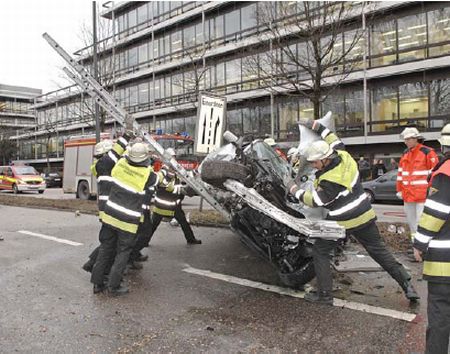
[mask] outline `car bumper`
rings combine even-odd
[[[45,184],[35,185],[22,184],[18,184],[17,186],[19,191],[39,191],[47,189]]]

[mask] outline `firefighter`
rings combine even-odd
[[[428,281],[428,325],[426,333],[426,353],[448,353],[450,325],[450,217],[450,124],[447,124],[442,130],[439,141],[444,158],[439,164],[435,166],[431,174],[430,186],[423,213],[420,218],[417,231],[414,236],[414,255],[417,261],[424,259],[423,278]]]
[[[305,204],[311,207],[317,207],[321,206],[329,210],[327,219],[334,220],[346,229],[347,234],[352,234],[364,247],[372,258],[382,266],[399,284],[410,301],[416,301],[419,297],[411,284],[411,278],[406,270],[392,255],[386,248],[375,222],[376,216],[362,187],[357,163],[344,148],[343,144],[336,135],[317,121],[305,119],[298,122],[319,134],[324,140],[316,141],[308,147],[305,154],[308,161],[317,169],[313,192],[300,189],[293,181],[288,187],[291,194]],[[329,304],[333,303],[332,288],[332,275],[330,266],[331,252],[337,247],[337,242],[323,239],[316,239],[313,250],[313,257],[318,287],[317,292],[310,292],[304,295],[307,301]]]
[[[156,192],[152,218],[152,236],[159,225],[164,218],[169,219],[175,218],[182,228],[185,238],[188,244],[202,244],[201,240],[195,238],[192,229],[187,221],[184,211],[182,209],[182,201],[184,198],[183,190],[185,186],[181,182],[174,171],[166,165],[163,165],[159,173],[159,178],[160,182],[157,188]],[[171,158],[175,158],[175,152],[172,148],[168,148],[166,151]]]
[[[104,140],[97,143],[94,149],[94,161],[90,168],[92,173],[97,179],[97,196],[99,215],[99,219],[101,220],[108,197],[111,185],[110,182],[110,174],[115,164],[122,155],[127,147],[130,136],[131,135],[126,133],[121,137],[119,138],[115,144],[110,140]],[[99,247],[97,247],[89,256],[89,260],[81,268],[87,272],[91,272],[98,255]],[[102,236],[103,227],[102,227],[99,234],[99,240],[103,239]]]
[[[295,175],[298,173],[299,165],[299,160],[298,156],[299,152],[298,148],[293,147],[288,150],[287,155],[288,162],[290,163],[293,171]]]
[[[142,205],[145,200],[145,190],[154,188],[158,182],[158,178],[149,164],[149,152],[147,146],[142,143],[134,143],[129,150],[128,154],[118,160],[111,172],[111,187],[102,218],[105,231],[103,235],[97,260],[92,271],[91,281],[94,285],[94,293],[99,293],[106,288],[111,295],[122,295],[128,293],[128,287],[121,284],[122,276],[129,259],[130,254],[135,244],[138,228],[143,218],[143,212]],[[108,266],[114,257],[106,287],[104,283],[104,275],[108,270]]]
[[[417,230],[417,224],[424,207],[428,185],[428,177],[431,171],[438,162],[438,157],[433,149],[422,144],[421,143],[422,138],[417,128],[409,127],[403,130],[401,137],[404,141],[407,148],[401,158],[399,164],[396,189],[398,198],[404,200],[404,209],[411,234],[412,241]]]

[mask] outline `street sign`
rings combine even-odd
[[[226,111],[226,98],[209,94],[202,93],[200,95],[195,140],[195,148],[194,150],[196,154],[207,154],[217,149],[222,145],[223,135],[226,123],[225,121],[226,117],[225,113]]]

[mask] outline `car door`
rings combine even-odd
[[[383,200],[391,200],[395,199],[396,189],[396,180],[397,172],[396,170],[392,170],[383,175],[377,179],[376,184],[376,198]]]

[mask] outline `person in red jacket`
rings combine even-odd
[[[407,127],[401,134],[407,148],[401,158],[399,163],[397,179],[397,196],[404,201],[404,209],[409,227],[410,227],[412,241],[417,230],[418,221],[423,211],[425,201],[427,196],[428,178],[432,170],[438,162],[438,158],[436,152],[431,148],[424,145],[419,141],[422,137],[417,129],[413,127]]]

